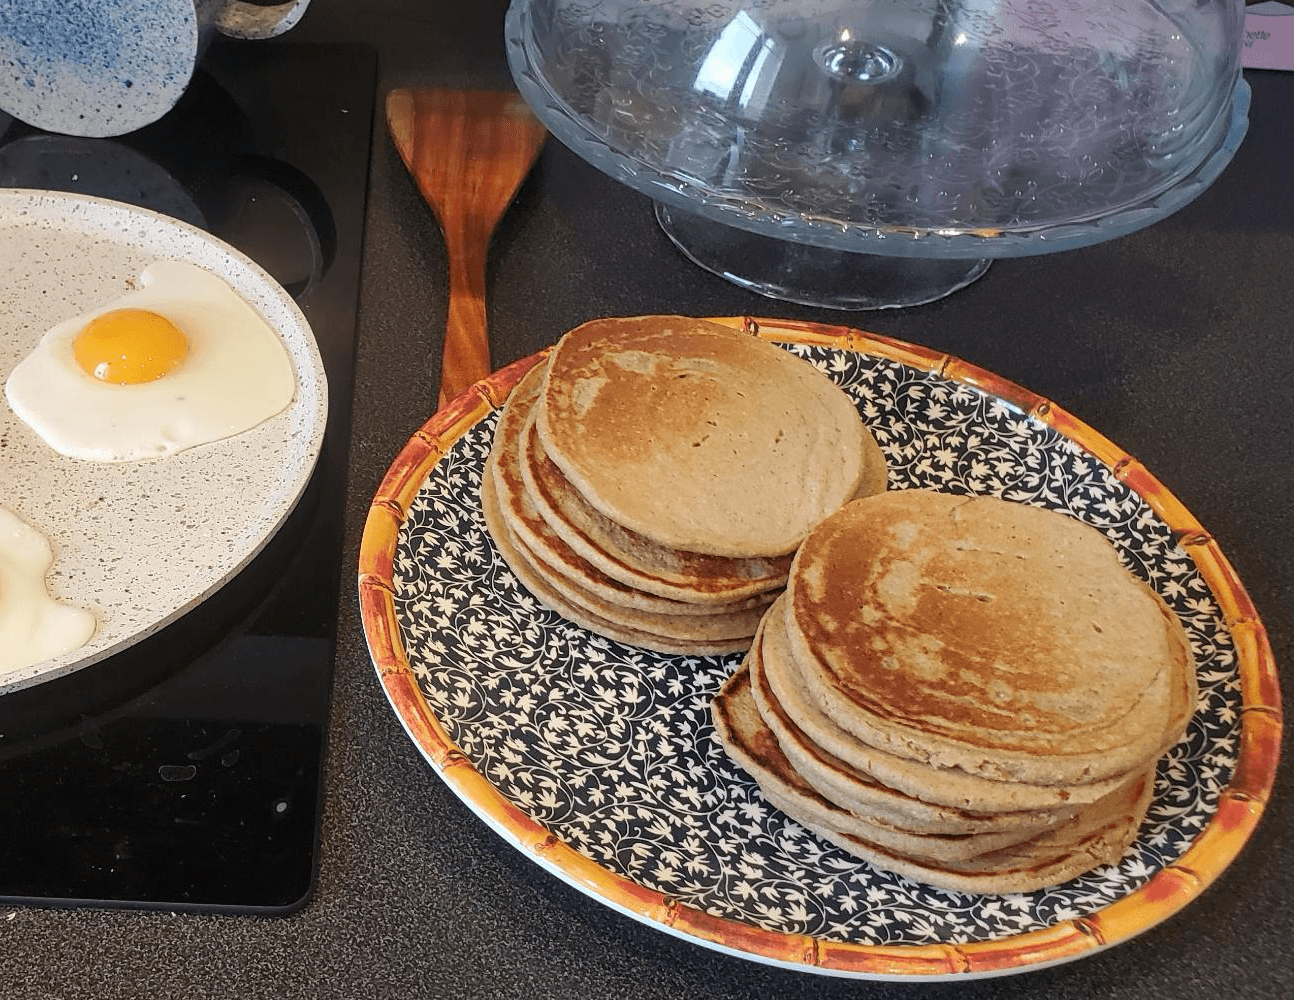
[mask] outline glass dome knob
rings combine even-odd
[[[902,58],[883,46],[852,37],[848,29],[843,29],[837,39],[818,48],[814,53],[814,58],[827,74],[845,83],[878,84],[886,81],[897,75],[902,65]]]

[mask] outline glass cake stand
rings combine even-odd
[[[937,299],[974,281],[993,259],[1056,252],[1119,237],[1159,220],[1196,198],[1227,165],[1246,132],[1249,90],[1239,71],[1245,7],[1240,0],[1136,0],[1116,8],[1100,0],[721,0],[703,6],[681,0],[513,0],[505,22],[508,57],[518,88],[556,138],[604,172],[652,198],[660,226],[688,258],[735,283],[772,297],[834,308],[858,309],[909,306]]]

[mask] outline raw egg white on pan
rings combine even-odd
[[[94,615],[86,610],[58,602],[51,597],[46,587],[46,575],[53,562],[53,553],[46,537],[6,509],[0,506],[0,676],[80,647],[91,638],[96,626]]]
[[[4,387],[11,409],[55,450],[69,457],[100,462],[123,462],[162,457],[190,447],[240,434],[284,410],[294,398],[295,380],[291,359],[273,328],[221,278],[193,264],[159,260],[141,273],[137,288],[98,309],[59,323],[45,334],[35,349],[14,368]]]

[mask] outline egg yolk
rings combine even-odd
[[[73,340],[73,355],[79,367],[88,375],[101,381],[122,385],[151,382],[174,370],[187,357],[189,346],[186,337],[169,319],[147,310],[127,308],[107,311],[93,318]]]

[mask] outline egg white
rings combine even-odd
[[[96,628],[95,618],[89,611],[53,600],[47,589],[46,575],[53,563],[53,552],[45,536],[5,508],[0,507],[0,676],[78,648],[90,639]]]
[[[159,260],[141,273],[137,288],[102,307],[59,323],[45,334],[35,348],[12,371],[4,389],[12,410],[56,451],[71,458],[102,462],[127,462],[164,457],[187,448],[241,434],[285,409],[295,396],[295,378],[292,361],[274,329],[221,278],[193,264]],[[151,382],[128,385],[109,384],[84,373],[73,357],[73,340],[89,321],[105,311],[127,308],[146,309],[166,317],[185,334],[190,353],[175,370]]]

